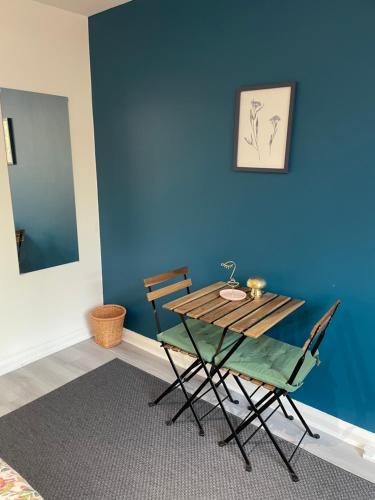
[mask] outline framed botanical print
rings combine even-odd
[[[292,125],[293,107],[295,91],[295,82],[287,82],[278,84],[243,87],[237,93],[236,104],[234,150],[234,170],[239,171],[250,171],[286,173],[288,169],[288,164]]]

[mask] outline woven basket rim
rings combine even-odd
[[[104,321],[112,321],[121,317],[124,315],[126,315],[127,311],[125,307],[117,304],[105,304],[96,307],[90,312],[90,316],[95,319],[97,320]],[[105,309],[111,307],[117,308],[122,311],[121,312],[115,316],[113,316],[106,318],[102,318],[95,315],[95,312],[99,310]]]

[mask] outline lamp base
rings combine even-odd
[[[250,296],[254,299],[258,299],[262,297],[263,293],[264,292],[260,289],[251,289]]]

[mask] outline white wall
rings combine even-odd
[[[0,87],[4,87],[67,96],[69,100],[70,122],[80,258],[79,262],[23,275],[19,274],[15,241],[10,190],[5,154],[3,134],[0,134],[0,374],[78,341],[89,336],[86,316],[89,309],[102,301],[102,291],[99,228],[89,58],[87,18],[29,0],[0,0]]]

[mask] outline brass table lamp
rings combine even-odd
[[[250,288],[250,296],[255,299],[260,298],[263,294],[263,289],[264,289],[266,285],[266,281],[261,277],[250,277],[247,281],[247,287]]]

